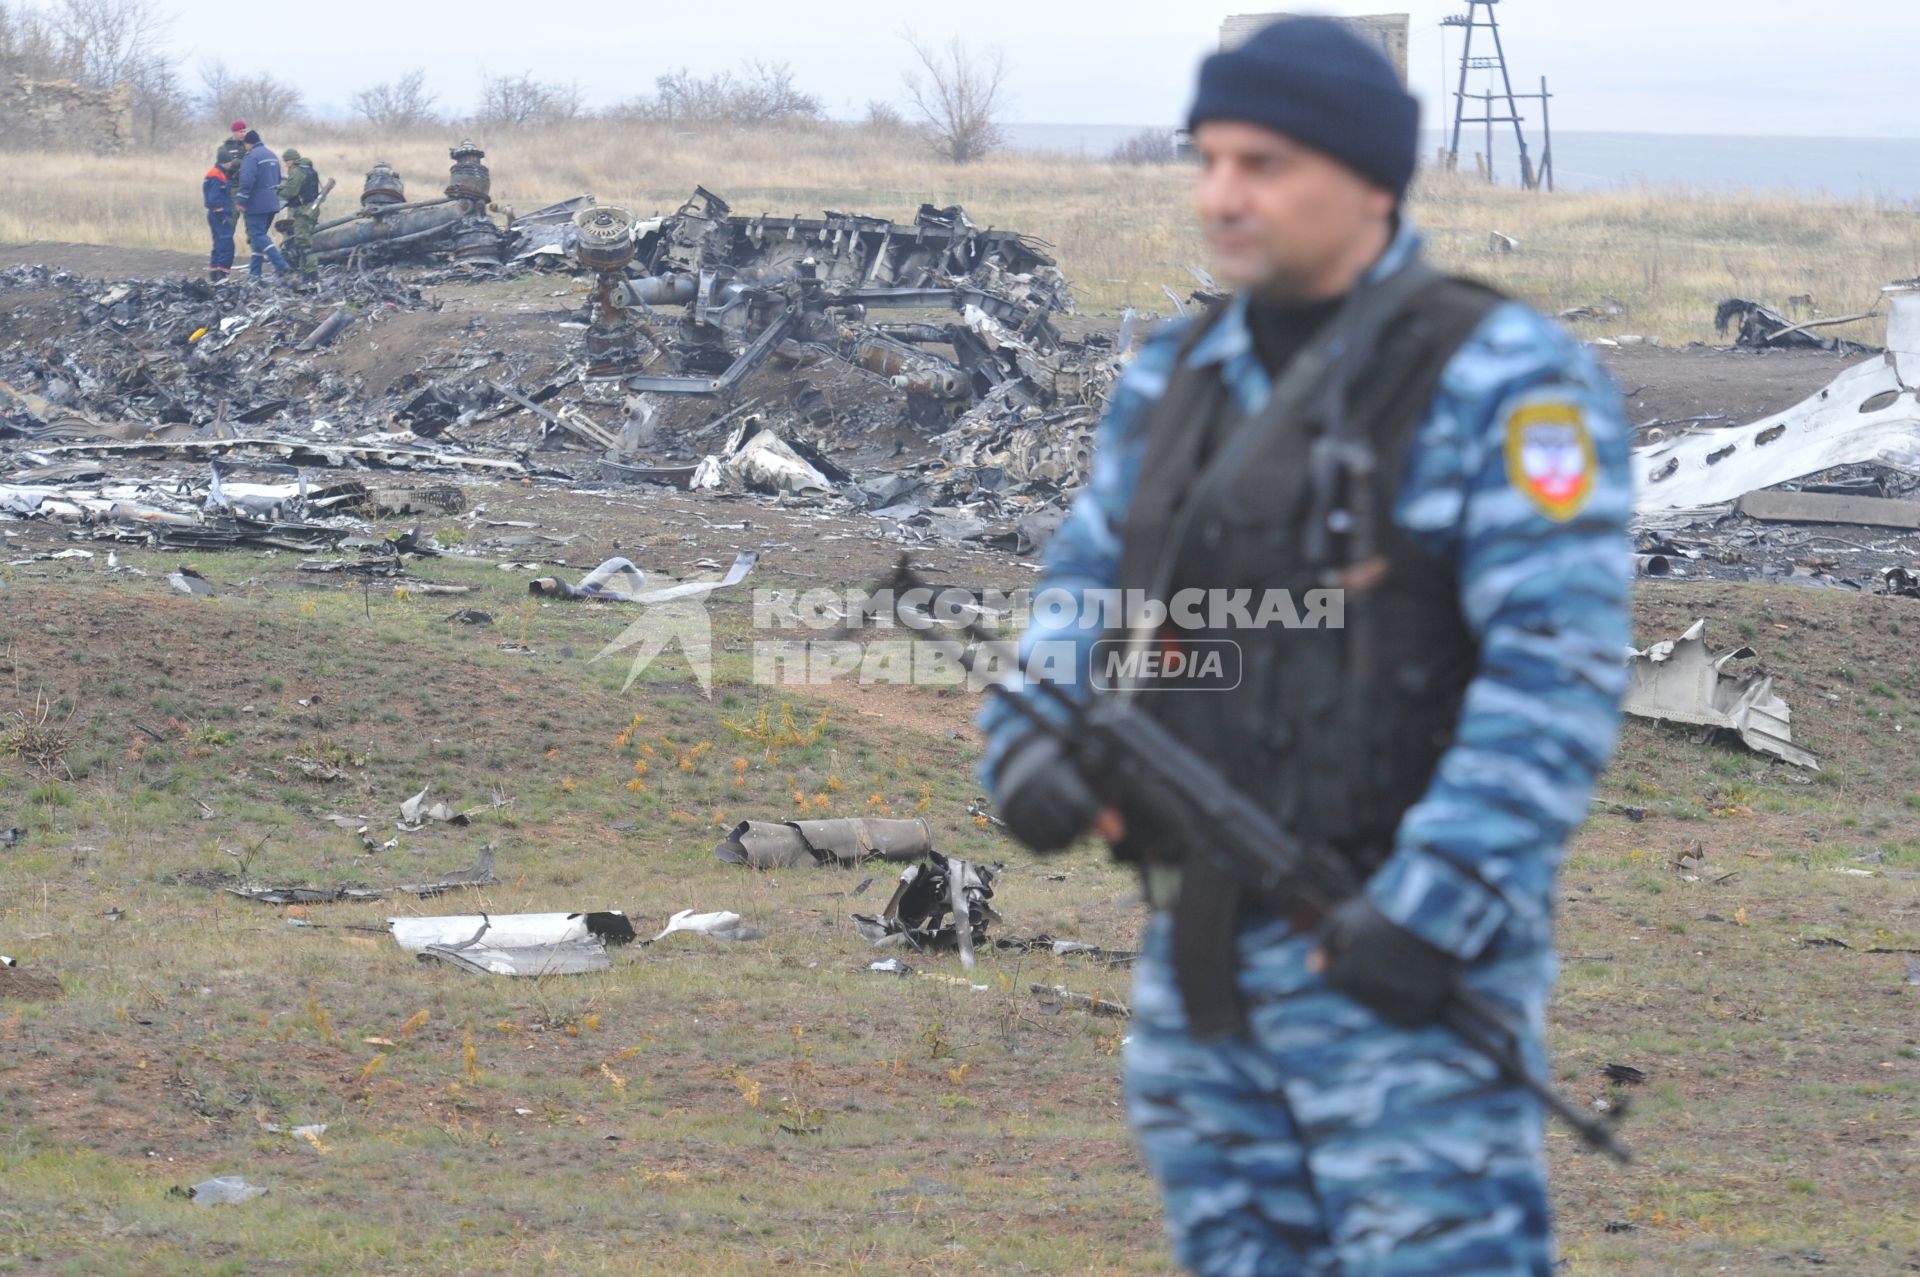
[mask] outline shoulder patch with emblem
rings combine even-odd
[[[1597,464],[1592,436],[1580,406],[1569,400],[1546,400],[1522,405],[1513,411],[1506,425],[1504,448],[1508,481],[1549,519],[1562,523],[1580,512],[1588,502],[1594,486]]]

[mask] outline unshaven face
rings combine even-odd
[[[1390,238],[1395,197],[1332,158],[1257,124],[1223,120],[1203,122],[1194,134],[1202,166],[1194,188],[1195,209],[1213,256],[1215,274],[1224,282],[1286,304],[1318,300],[1344,294],[1379,255]]]

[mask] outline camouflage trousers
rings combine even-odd
[[[284,241],[289,259],[300,271],[303,276],[314,276],[319,268],[313,258],[312,242],[314,230],[317,223],[317,212],[310,208],[289,210],[291,225]]]
[[[1249,1008],[1250,1036],[1205,1044],[1189,1037],[1169,958],[1170,924],[1163,911],[1149,925],[1136,977],[1133,1030],[1126,1051],[1127,1106],[1135,1137],[1161,1189],[1172,1243],[1182,1265],[1205,1277],[1546,1277],[1555,1264],[1544,1178],[1542,1115],[1537,1104],[1442,1028],[1401,1030],[1327,987],[1304,967],[1313,943],[1279,920],[1256,918],[1241,929],[1242,987]],[[1528,1053],[1539,1063],[1540,1028],[1553,965],[1544,937],[1514,953],[1496,953],[1474,966],[1470,982],[1527,1026]]]

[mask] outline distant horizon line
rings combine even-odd
[[[1771,141],[1920,142],[1920,131],[1902,134],[1776,133],[1729,133],[1671,130],[1556,128],[1556,134],[1567,136],[1664,137],[1736,140]],[[1166,125],[1035,120],[1003,121],[1003,126],[1040,128],[1165,129],[1178,132],[1181,126],[1174,124]],[[1422,134],[1443,134],[1450,130],[1450,125],[1439,126],[1423,125]],[[834,120],[835,123],[858,124],[859,120]]]
[[[1765,141],[1920,142],[1920,131],[1898,134],[1787,133],[1720,133],[1668,129],[1656,130],[1561,128],[1555,132],[1565,137],[1588,136],[1682,138]],[[1171,132],[1181,131],[1178,123],[1166,124],[1045,120],[1006,120],[1001,125],[1022,128],[1129,130],[1140,131],[1165,129]],[[313,104],[308,108],[312,122],[331,125],[350,125],[362,123],[336,103]],[[822,122],[841,125],[856,125],[862,122],[860,118],[827,116]],[[1423,124],[1422,135],[1446,133],[1452,126]],[[459,124],[465,121],[457,114],[442,123]],[[1529,128],[1530,137],[1539,131]]]

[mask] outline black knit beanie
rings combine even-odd
[[[1383,54],[1341,23],[1320,17],[1281,20],[1262,29],[1240,47],[1212,55],[1204,61],[1188,125],[1190,131],[1209,120],[1238,120],[1262,125],[1333,158],[1399,198],[1404,196],[1416,168],[1420,108]]]

